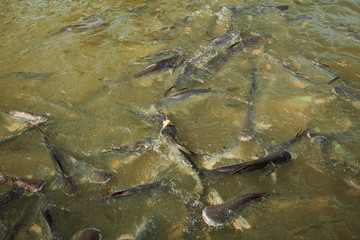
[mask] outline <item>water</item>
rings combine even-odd
[[[175,80],[181,69],[156,73],[120,83],[105,84],[97,78],[126,79],[145,68],[149,64],[142,57],[182,47],[185,60],[190,58],[212,38],[231,30],[240,29],[242,39],[267,33],[272,35],[265,44],[257,45],[237,54],[213,74],[200,74],[184,87],[201,87],[224,91],[162,106],[162,111],[167,114],[178,129],[177,139],[193,151],[213,156],[239,135],[247,105],[251,69],[254,65],[259,69],[254,118],[256,129],[264,138],[239,143],[231,153],[235,158],[208,160],[216,167],[247,161],[265,154],[265,149],[294,137],[300,127],[311,126],[312,131],[326,133],[345,133],[331,138],[329,150],[324,158],[317,146],[317,142],[306,137],[290,149],[293,159],[289,165],[278,170],[276,180],[269,173],[245,176],[209,177],[206,182],[200,208],[193,212],[195,220],[190,239],[356,239],[360,238],[359,211],[359,175],[342,163],[360,167],[358,147],[359,135],[359,105],[336,97],[331,93],[334,86],[345,87],[359,92],[360,86],[359,40],[353,35],[360,32],[359,15],[360,9],[356,1],[265,1],[144,1],[72,2],[40,1],[3,1],[1,5],[0,74],[6,76],[0,79],[1,138],[5,139],[11,134],[5,112],[15,110],[50,115],[50,121],[43,127],[54,146],[98,168],[112,172],[114,177],[105,185],[88,183],[74,171],[73,176],[80,190],[73,196],[65,195],[55,177],[50,158],[40,135],[35,129],[25,132],[14,140],[0,147],[0,173],[12,176],[44,179],[47,183],[42,193],[51,206],[63,239],[69,239],[80,230],[91,227],[99,229],[105,239],[132,238],[145,217],[154,214],[162,216],[160,239],[181,239],[181,232],[189,223],[184,202],[194,194],[194,174],[159,141],[150,150],[139,156],[118,155],[102,158],[90,158],[87,154],[138,141],[151,136],[159,139],[160,129],[146,123],[124,109],[123,105],[146,110],[154,107]],[[242,232],[230,225],[215,229],[207,226],[201,217],[201,210],[208,205],[207,194],[210,188],[216,189],[225,201],[253,191],[264,191],[275,194],[264,202],[247,207],[241,213],[252,227]],[[117,190],[155,181],[170,176],[176,179],[169,189],[157,190],[153,193],[107,203],[87,203],[90,197]],[[69,30],[49,36],[49,32],[63,27],[96,13],[105,24],[95,29]],[[235,14],[215,6],[277,6],[286,4],[290,6],[289,10],[282,12],[275,10]],[[0,222],[5,225],[9,235],[13,225],[18,222],[30,198],[26,195]],[[45,239],[38,214],[25,234],[27,239]],[[338,76],[345,80],[327,84],[334,76],[329,72],[313,67],[305,57],[324,63]],[[277,61],[276,56],[284,59],[299,73],[312,81],[310,85],[301,81]],[[13,72],[52,72],[51,76],[45,79],[6,75]],[[287,19],[313,14],[315,18],[288,22]],[[1,184],[1,194],[11,188]],[[230,93],[224,90],[233,87],[241,88]],[[336,164],[328,159],[337,159],[342,164]],[[201,166],[206,166],[208,162],[197,162]],[[207,64],[202,69],[212,70]]]

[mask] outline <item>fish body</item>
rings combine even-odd
[[[13,187],[12,189],[5,193],[0,196],[0,218],[3,218],[9,210],[11,210],[16,203],[18,202],[24,193],[24,189],[19,187]]]
[[[206,88],[208,89],[184,89],[166,96],[164,100],[167,101],[175,101],[196,96],[202,94],[214,92],[211,88]]]
[[[8,112],[8,116],[12,119],[16,120],[21,121],[27,122],[32,125],[37,125],[46,122],[49,118],[49,116],[47,115],[43,115],[30,113],[26,112],[12,110]]]
[[[125,198],[143,193],[150,192],[155,189],[161,186],[165,186],[169,183],[169,179],[162,179],[155,182],[147,184],[137,186],[108,193],[106,193],[100,196],[96,196],[91,198],[90,200],[91,202],[100,200],[104,201],[108,201],[114,199],[120,199]]]
[[[360,106],[360,92],[358,92],[337,86],[332,89],[333,93],[340,98],[345,99],[343,100],[348,100],[352,101]]]
[[[159,236],[160,232],[159,232],[161,225],[161,221],[160,217],[154,214],[152,214],[144,220],[144,221],[136,231],[135,240],[156,240],[160,239]]]
[[[42,80],[50,78],[53,74],[54,73],[48,72],[22,72],[18,71],[20,72],[13,72],[6,74],[0,76],[0,79],[5,79],[9,78],[13,79],[13,78],[17,79],[21,79],[23,80],[27,79],[38,80]]]
[[[266,151],[268,153],[272,153],[277,152],[288,149],[291,146],[299,141],[305,136],[308,131],[308,129],[306,129],[300,128],[295,137],[291,139],[287,140],[280,144],[272,147],[267,148]]]
[[[311,15],[311,14],[309,15],[302,15],[295,17],[286,19],[288,20],[286,21],[290,23],[299,21],[312,20],[316,18],[315,15]]]
[[[52,212],[49,205],[42,199],[40,205],[40,218],[43,226],[45,230],[46,236],[47,234],[47,239],[52,240],[57,240],[61,239],[61,237],[58,230],[57,224],[55,220],[55,217]]]
[[[165,59],[164,59],[152,64],[147,67],[142,71],[134,75],[135,78],[138,78],[146,74],[153,73],[151,72],[161,71],[176,67],[179,63],[180,64],[183,58],[183,56],[181,55],[176,55],[169,58]]]
[[[102,238],[101,233],[100,235],[99,230],[92,228],[88,228],[90,229],[86,229],[80,232],[76,238],[76,240],[101,240]]]
[[[233,6],[229,7],[225,7],[234,13],[252,13],[256,12],[261,13],[263,12],[277,10],[282,12],[288,10],[290,7],[287,5],[282,5],[278,6],[261,6],[243,7],[237,7]]]
[[[109,154],[122,153],[126,153],[139,154],[144,152],[150,148],[154,143],[154,137],[149,137],[134,143],[122,145],[123,146],[111,148],[102,150],[102,153],[100,154]]]
[[[250,203],[262,201],[268,194],[264,192],[253,192],[255,193],[250,193],[243,195],[228,202],[221,204],[209,206],[204,209],[202,213],[203,218],[206,224],[210,226],[216,227],[232,222],[236,216],[236,213]]]
[[[48,37],[51,37],[57,34],[67,31],[81,31],[96,28],[101,26],[105,24],[106,23],[100,20],[101,21],[90,22],[88,23],[74,23],[60,28],[52,31],[48,33]]]
[[[64,167],[62,157],[53,147],[50,143],[47,137],[43,131],[39,128],[38,128],[43,138],[45,144],[48,151],[56,174],[61,178],[63,185],[63,189],[66,194],[71,195],[75,194],[77,190],[75,183],[70,176]]]
[[[105,183],[109,181],[112,178],[113,174],[99,169],[95,168],[88,164],[79,160],[78,160],[74,157],[70,155],[68,157],[70,163],[73,167],[75,170],[79,172],[90,180],[90,182],[97,183]]]
[[[3,182],[9,185],[14,185],[22,188],[28,191],[33,193],[36,192],[41,191],[41,190],[45,184],[45,181],[37,179],[26,179],[11,177],[5,176],[1,176],[0,174],[0,182]]]
[[[266,157],[256,160],[239,164],[232,165],[218,168],[210,170],[210,172],[217,174],[226,174],[243,173],[247,173],[263,169],[270,165],[272,165],[278,167],[288,164],[291,160],[291,155],[290,153],[286,151],[282,151]]]
[[[160,113],[151,113],[139,110],[134,109],[126,106],[123,106],[125,109],[134,114],[145,120],[150,123],[155,125],[156,126],[160,126],[162,127],[164,122],[169,121],[168,117]]]

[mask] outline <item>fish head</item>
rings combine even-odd
[[[234,219],[235,215],[235,211],[229,209],[226,205],[222,204],[220,205],[213,205],[205,208],[202,213],[202,216],[206,224],[210,225],[208,226],[218,227],[225,224],[229,223]]]

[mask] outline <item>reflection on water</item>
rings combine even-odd
[[[0,112],[0,181],[4,183],[4,176],[43,180],[47,183],[39,193],[30,193],[6,184],[0,184],[1,201],[0,236],[43,240],[47,234],[69,239],[86,229],[97,229],[104,239],[134,239],[140,235],[165,239],[291,239],[337,238],[341,239],[360,238],[359,228],[360,164],[358,148],[360,99],[359,42],[360,27],[358,18],[360,9],[356,1],[269,1],[257,5],[250,1],[143,1],[73,2],[35,0],[31,1],[5,1],[1,2],[0,53]],[[291,163],[279,169],[270,167],[255,173],[218,176],[209,174],[201,180],[179,149],[189,155],[200,169],[221,167],[254,160],[263,156],[271,149],[291,139],[297,140],[285,147],[292,155]],[[236,227],[236,222],[217,228],[209,227],[200,216],[204,208],[215,203],[207,197],[214,190],[224,203],[251,192],[265,192],[273,194],[263,201],[246,206],[238,217],[247,227]],[[7,113],[14,110],[48,116],[47,122],[40,125],[54,149],[71,160],[60,165],[76,184],[78,190],[71,196],[66,194],[41,135],[32,122],[22,119],[11,119]],[[106,202],[89,202],[92,197],[155,182],[171,177],[171,182],[168,186]],[[175,143],[160,135],[161,125],[155,125],[127,110],[126,106],[145,112],[165,114],[176,128]],[[104,172],[112,179],[104,181],[89,181],[86,174]],[[134,151],[118,151],[113,154],[99,154],[121,146],[131,147]],[[213,39],[228,32],[240,32],[240,37]],[[180,54],[175,65],[161,61]],[[150,146],[136,146],[145,139],[152,139]],[[45,223],[50,214],[55,223]],[[196,94],[208,89],[214,91],[204,94]],[[98,79],[118,80],[113,82]]]

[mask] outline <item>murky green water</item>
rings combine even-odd
[[[90,227],[99,229],[104,239],[133,239],[144,218],[152,214],[160,215],[160,239],[183,239],[183,229],[188,228],[192,239],[360,239],[360,234],[360,176],[352,167],[360,167],[358,144],[360,137],[359,102],[338,98],[331,92],[335,85],[360,92],[360,42],[355,33],[360,33],[360,8],[357,1],[213,1],[39,1],[1,1],[0,52],[0,82],[1,140],[11,136],[14,127],[6,115],[7,111],[14,110],[50,115],[50,119],[43,128],[52,144],[63,152],[75,155],[84,162],[113,173],[113,178],[105,184],[89,183],[74,171],[70,171],[78,186],[78,192],[73,196],[66,195],[61,189],[61,181],[55,178],[53,167],[40,133],[33,129],[0,146],[0,173],[11,176],[42,179],[48,182],[40,194],[50,204],[63,240],[72,238],[78,231]],[[177,140],[192,151],[206,155],[205,161],[196,163],[202,167],[218,167],[252,160],[255,156],[264,156],[268,147],[276,145],[295,136],[299,128],[311,127],[311,131],[327,134],[338,133],[329,138],[329,147],[324,157],[321,153],[318,140],[305,137],[289,149],[293,162],[277,171],[276,179],[268,173],[206,178],[200,208],[190,213],[195,219],[190,218],[184,203],[191,197],[197,197],[194,189],[194,173],[166,148],[160,137],[160,128],[150,125],[123,108],[124,105],[143,110],[153,109],[181,72],[182,65],[172,71],[159,72],[134,79],[129,78],[149,65],[142,57],[182,47],[185,61],[191,58],[210,39],[236,29],[241,29],[241,40],[253,36],[272,36],[263,44],[255,45],[235,55],[215,72],[208,63],[198,67],[203,69],[182,87],[211,88],[219,92],[161,105],[160,111],[168,115],[178,131]],[[201,210],[209,204],[207,196],[211,189],[216,189],[225,201],[253,191],[263,191],[275,194],[263,202],[249,206],[240,213],[252,227],[243,231],[236,230],[232,224],[217,228],[208,227],[201,217]],[[251,69],[254,65],[258,71],[254,118],[255,129],[261,137],[248,141],[240,141],[230,154],[236,158],[210,158],[239,136],[247,107]],[[167,177],[175,178],[171,188],[108,203],[88,203],[89,198],[108,192],[157,181]],[[104,149],[135,142],[151,136],[158,139],[150,150],[138,156],[130,154],[119,154],[106,157],[88,157]],[[29,202],[38,198],[27,193],[0,221],[7,229],[7,238]],[[48,33],[99,12],[104,25],[93,29],[67,30],[53,35]],[[283,12],[276,10],[234,13],[218,6],[232,6],[247,7],[255,5],[262,6],[290,5],[289,10]],[[38,210],[22,239],[45,239]],[[275,58],[282,58],[312,83],[303,83]],[[42,79],[8,74],[13,72],[42,72],[53,73],[50,77]],[[334,76],[325,70],[313,66],[305,57],[326,64],[340,79],[329,85]],[[98,78],[129,79],[116,83],[102,83]],[[291,22],[286,19],[312,14],[311,19],[307,18]],[[6,193],[11,187],[0,184],[0,193]],[[240,88],[234,91],[225,91],[233,87]]]

